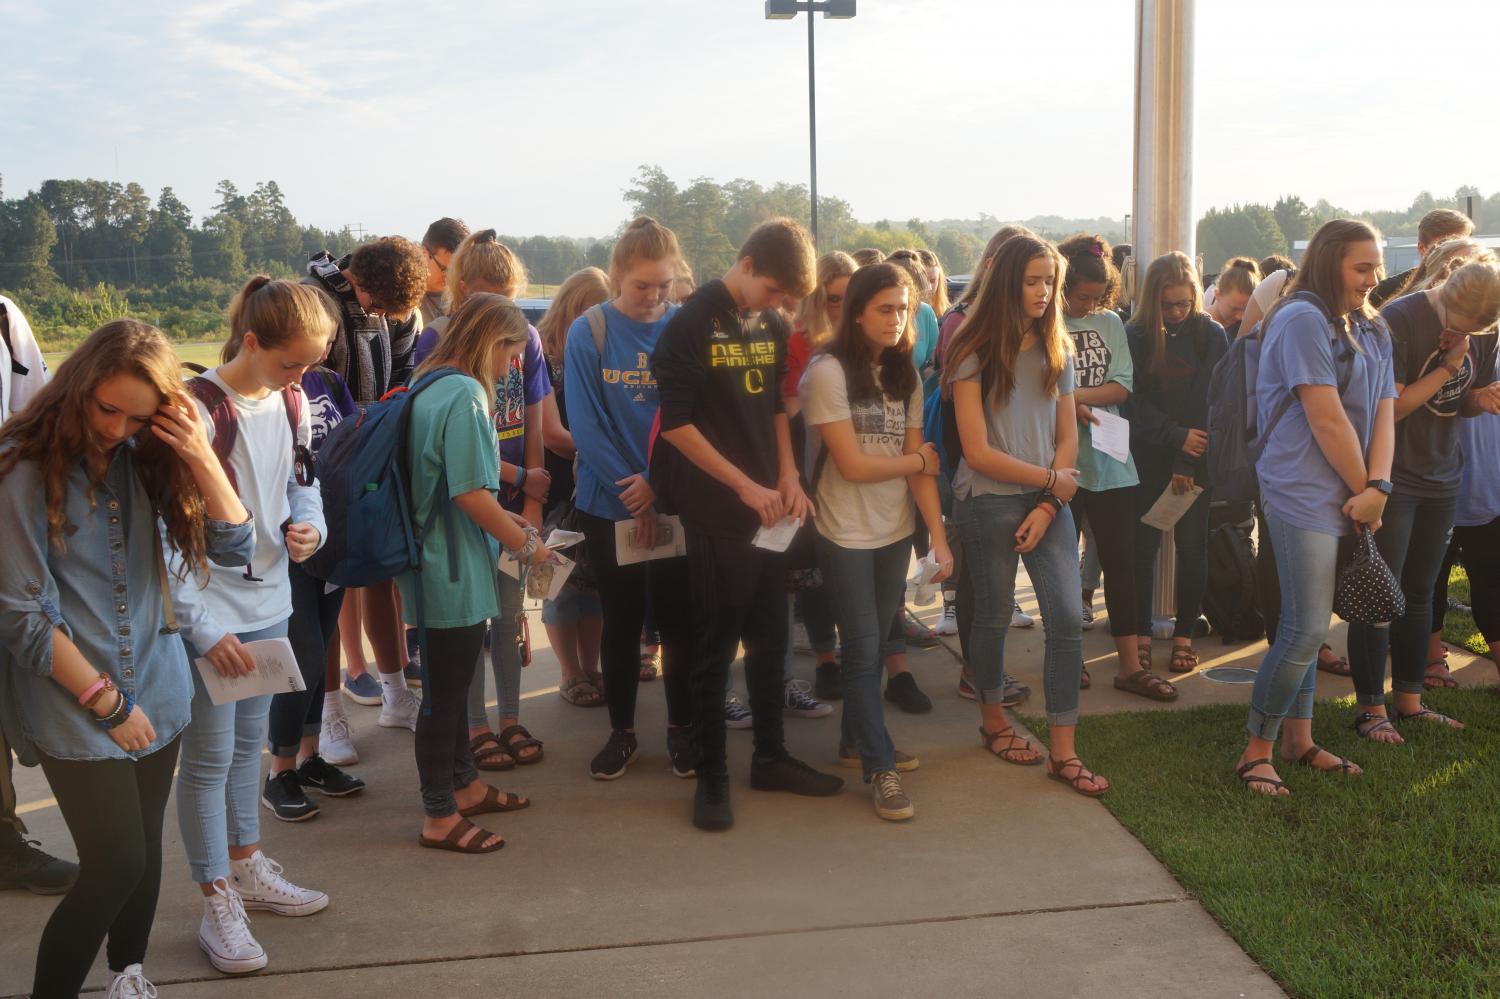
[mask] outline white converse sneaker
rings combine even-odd
[[[956,604],[949,602],[945,602],[942,615],[934,629],[935,633],[941,636],[955,636],[958,632],[956,616]]]
[[[418,718],[421,708],[421,698],[404,685],[395,689],[394,697],[387,697],[383,702],[378,721],[378,726],[392,728],[406,728],[415,733]]]
[[[336,766],[349,766],[359,762],[359,755],[352,743],[348,718],[342,715],[324,716],[320,732],[319,743],[319,754],[329,763]]]
[[[231,882],[245,909],[264,910],[287,916],[307,916],[325,909],[330,901],[326,893],[302,888],[291,883],[282,876],[283,868],[258,850],[249,859],[231,862]]]
[[[114,974],[106,994],[106,999],[157,999],[158,989],[143,977],[141,964],[131,964],[122,971]]]
[[[227,974],[239,974],[259,970],[267,966],[267,958],[264,950],[250,933],[247,916],[239,895],[224,878],[213,881],[214,894],[204,898],[204,913],[198,933],[198,942],[215,968]]]

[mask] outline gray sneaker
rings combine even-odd
[[[902,787],[899,776],[895,771],[880,771],[873,775],[871,781],[873,802],[876,813],[880,818],[891,821],[901,821],[914,817],[914,807]]]

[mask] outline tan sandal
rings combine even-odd
[[[1200,660],[1194,649],[1190,646],[1174,645],[1169,666],[1169,670],[1174,673],[1188,673],[1198,668]]]

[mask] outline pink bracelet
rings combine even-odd
[[[78,698],[78,702],[80,706],[87,706],[88,702],[99,692],[111,683],[109,678],[101,674],[94,684],[85,690]]]

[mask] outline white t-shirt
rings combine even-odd
[[[213,370],[203,376],[220,386],[235,410],[238,433],[229,457],[241,501],[255,519],[255,548],[248,568],[260,581],[246,580],[244,566],[226,567],[211,563],[207,587],[184,586],[185,596],[177,607],[184,636],[201,654],[227,634],[257,631],[288,619],[293,611],[288,573],[289,557],[281,527],[284,522],[311,522],[325,541],[327,532],[318,487],[297,485],[293,465],[293,442],[284,400],[278,391],[256,401],[236,392]],[[312,437],[308,407],[303,404],[297,439],[305,443]],[[212,438],[213,426],[206,407],[195,401],[207,435]]]
[[[1279,270],[1267,276],[1257,284],[1251,296],[1251,300],[1261,311],[1262,318],[1266,315],[1280,298],[1287,280],[1291,277],[1291,272],[1284,270]]]
[[[905,453],[905,430],[922,428],[923,394],[919,378],[909,400],[894,400],[884,396],[851,405],[842,363],[828,354],[817,354],[808,366],[799,385],[803,416],[809,429],[809,474],[822,449],[821,434],[812,432],[813,427],[850,419],[862,453],[895,458]],[[842,477],[831,455],[825,460],[813,497],[818,512],[814,521],[821,536],[844,548],[873,549],[888,546],[912,534],[915,524],[913,504],[905,476],[879,482],[851,483]]]
[[[32,330],[24,314],[12,300],[0,295],[0,306],[5,309],[9,320],[10,348],[0,339],[0,422],[22,409],[47,382],[50,376]],[[18,371],[17,366],[27,369],[25,375]]]

